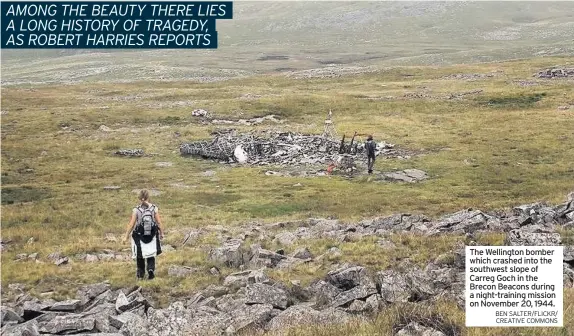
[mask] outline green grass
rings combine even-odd
[[[158,83],[141,82],[114,84],[39,85],[33,88],[3,87],[2,94],[2,140],[2,240],[11,240],[8,250],[2,253],[2,287],[19,281],[36,292],[54,291],[57,297],[71,296],[80,284],[108,279],[115,287],[132,284],[135,266],[131,260],[84,264],[76,261],[59,268],[45,258],[56,250],[69,256],[109,249],[122,252],[130,246],[105,240],[106,233],[121,237],[137,198],[133,190],[147,188],[161,191],[152,201],[158,204],[167,229],[166,241],[179,249],[159,257],[158,279],[144,286],[159,304],[215,282],[234,270],[222,268],[222,277],[208,275],[209,264],[205,259],[206,248],[221,243],[215,231],[202,235],[199,242],[183,248],[179,247],[189,229],[220,225],[229,228],[251,221],[262,223],[329,216],[346,221],[405,212],[437,216],[471,207],[488,211],[536,201],[563,202],[566,194],[574,189],[574,110],[556,110],[570,100],[571,84],[563,80],[545,81],[544,87],[521,87],[510,84],[512,80],[526,79],[539,69],[558,64],[573,65],[569,58],[539,58],[512,62],[444,67],[405,67],[356,76],[328,79],[293,80],[280,76],[259,76],[219,83],[164,82]],[[374,183],[363,176],[350,180],[335,176],[306,178],[265,176],[264,171],[281,167],[230,167],[215,162],[180,157],[178,149],[181,142],[207,138],[216,127],[199,123],[190,113],[195,108],[204,108],[220,117],[243,118],[273,113],[287,120],[282,129],[321,133],[325,114],[332,108],[338,134],[366,133],[423,155],[406,160],[378,158],[375,169],[381,171],[412,168],[425,170],[431,178],[418,184]],[[325,274],[334,263],[346,262],[364,264],[371,272],[393,266],[407,258],[420,265],[441,256],[448,261],[448,250],[463,237],[446,236],[427,238],[404,234],[389,237],[397,247],[386,251],[372,239],[343,242],[324,240],[298,242],[294,247],[307,246],[318,256],[334,245],[342,249],[342,256],[298,267],[291,272],[272,271],[272,276],[283,281],[298,280],[308,282]],[[482,88],[483,93],[460,100],[403,98],[404,93],[420,91],[424,85],[433,97]],[[173,263],[199,267],[207,272],[183,280],[167,278],[167,267]],[[439,79],[451,73],[484,73],[502,69],[506,75],[472,82]],[[390,320],[383,316],[381,321],[357,327],[365,334],[382,334]],[[122,158],[111,154],[121,148],[143,148],[150,157]],[[194,107],[150,108],[146,103],[195,100]],[[463,313],[448,305],[441,309],[459,326],[463,326]],[[16,254],[37,252],[42,263],[12,261]],[[505,236],[493,234],[479,238],[485,244],[501,244]],[[131,97],[145,92],[153,98],[122,100],[109,97]],[[247,92],[263,96],[252,101],[237,98]],[[468,331],[468,335],[498,335],[498,331]],[[321,330],[318,335],[329,335],[350,329]],[[572,307],[572,292],[566,291],[565,307]],[[278,127],[270,124],[237,129],[244,130]],[[108,184],[122,186],[119,191],[103,191]],[[172,161],[171,167],[155,167],[156,162]],[[560,331],[544,329],[545,335],[560,335]],[[360,97],[395,97],[383,100],[367,100]],[[112,133],[98,130],[101,124],[113,129]],[[270,241],[263,242],[266,247],[277,248]],[[203,176],[208,169],[216,173],[212,176]]]

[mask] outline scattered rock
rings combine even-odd
[[[118,329],[122,328],[124,324],[131,320],[136,320],[140,317],[135,314],[130,312],[125,312],[121,314],[116,316],[109,316],[109,324]]]
[[[104,125],[101,125],[99,128],[100,131],[105,132],[111,132],[112,130],[112,129]]]
[[[397,332],[394,336],[447,336],[443,332],[436,330],[432,328],[423,326],[416,322],[412,322]]]
[[[274,308],[285,309],[287,308],[288,299],[285,291],[279,288],[274,287],[266,284],[260,283],[249,284],[246,288],[246,294],[247,304],[271,304]]]
[[[192,111],[191,115],[195,117],[207,117],[209,116],[209,112],[205,110],[201,109],[196,109]]]
[[[115,190],[119,190],[122,188],[119,186],[104,186],[103,189],[106,190],[112,191]]]
[[[24,319],[17,313],[13,310],[7,307],[3,306],[1,307],[0,308],[0,320],[1,326],[3,326],[10,323],[19,323],[24,322]]]
[[[173,163],[171,162],[156,162],[155,165],[157,167],[169,167],[173,166]]]
[[[106,233],[104,239],[109,242],[117,242],[117,239],[114,234],[110,233]]]
[[[231,312],[232,322],[232,331],[237,333],[238,332],[249,330],[251,332],[263,329],[266,324],[270,319],[273,311],[273,306],[269,304],[257,304],[253,305],[246,305],[238,309]]]
[[[162,245],[162,251],[165,252],[171,252],[176,250],[172,245],[166,244],[164,245]]]
[[[79,300],[65,300],[67,301],[58,302],[53,305],[50,309],[52,311],[75,312],[80,307],[81,301]]]
[[[302,247],[304,248],[299,248],[293,252],[292,257],[300,259],[312,259],[313,257],[312,253],[310,251],[307,247]]]
[[[474,90],[456,93],[452,93],[446,96],[446,99],[452,100],[453,99],[461,99],[465,97],[465,96],[478,94],[483,92],[483,90],[481,89],[478,89]]]
[[[174,277],[186,277],[191,275],[200,271],[198,268],[196,268],[184,266],[171,265],[168,269],[168,275]]]
[[[223,243],[221,247],[211,249],[208,254],[208,259],[211,261],[217,262],[225,265],[229,267],[233,267],[237,268],[241,265],[243,265],[249,260],[250,254],[248,250],[243,246],[243,241],[238,239],[232,239]]]
[[[140,157],[144,155],[144,153],[143,149],[123,149],[115,152],[114,153],[114,154],[119,156],[134,157]]]
[[[40,332],[37,320],[31,320],[21,324],[8,324],[3,328],[2,332],[2,336],[40,336]]]
[[[412,183],[421,181],[427,179],[428,175],[424,171],[416,169],[408,169],[396,172],[386,173],[383,174],[383,177],[388,180],[397,181],[407,182]]]
[[[147,304],[147,300],[140,294],[139,290],[127,296],[122,292],[119,293],[115,304],[116,312],[121,313],[133,309],[139,306],[144,306]]]
[[[259,283],[265,283],[270,280],[264,272],[260,270],[249,270],[230,274],[224,280],[224,286],[231,288],[236,289],[247,286],[248,284]]]
[[[92,317],[84,317],[81,315],[70,314],[63,316],[56,316],[52,318],[47,322],[43,323],[41,322],[39,326],[39,331],[43,333],[57,334],[70,331],[90,331],[94,330],[95,326],[95,319]]]
[[[259,95],[250,93],[245,93],[240,96],[240,99],[244,99],[249,100],[261,98],[263,96]]]
[[[241,239],[229,239],[208,253],[211,258],[236,268],[261,267],[227,275],[221,285],[211,285],[181,301],[174,302],[166,309],[154,309],[146,300],[139,286],[112,291],[108,282],[81,287],[75,298],[59,302],[50,299],[38,300],[22,292],[24,287],[18,284],[8,284],[8,290],[18,298],[1,309],[2,335],[76,334],[143,335],[161,336],[174,334],[205,335],[220,335],[226,333],[261,333],[265,330],[273,331],[296,326],[342,323],[381,311],[384,306],[397,303],[423,304],[442,299],[454,300],[459,307],[464,307],[465,271],[464,241],[460,241],[452,251],[440,255],[422,269],[406,259],[397,266],[371,275],[360,265],[338,264],[322,278],[312,282],[310,286],[303,288],[300,281],[292,281],[289,287],[271,280],[264,272],[264,268],[281,268],[312,260],[312,256],[308,248],[299,248],[288,257],[283,250],[269,251],[256,244],[246,249],[242,239],[266,235],[266,230],[282,229],[281,235],[277,235],[276,242],[281,240],[333,238],[344,241],[353,235],[364,237],[373,235],[386,241],[392,231],[409,231],[421,234],[463,234],[468,245],[482,232],[506,232],[506,243],[513,246],[564,245],[564,288],[574,287],[574,248],[566,236],[561,237],[557,230],[571,222],[574,211],[573,193],[566,203],[553,207],[542,202],[518,206],[505,212],[486,214],[479,210],[467,209],[432,220],[420,215],[401,214],[365,220],[355,224],[347,224],[334,219],[313,219],[264,225],[252,222],[246,227],[227,229],[221,226],[208,226],[201,230],[219,233],[222,238],[240,233]],[[435,336],[444,335],[437,324],[428,324],[423,320],[409,320],[395,327],[396,335],[416,335]],[[170,276],[186,276],[200,270],[192,268],[173,265],[167,269]],[[103,249],[102,253],[84,255],[83,259],[105,260],[116,256],[113,251]],[[313,261],[319,267],[327,266],[324,260],[342,252],[334,247]],[[59,252],[53,252],[46,258],[55,262],[67,258]],[[220,270],[214,267],[209,272],[215,276],[220,276]],[[27,260],[31,256],[23,253],[19,258]]]
[[[205,177],[212,177],[216,175],[216,172],[212,170],[208,170],[208,171],[203,172],[201,175]]]
[[[256,245],[256,246],[252,247],[251,255],[253,255],[249,261],[249,265],[254,268],[259,268],[263,267],[272,268],[276,267],[282,260],[287,258],[284,255],[271,251],[263,249]]]
[[[320,311],[313,309],[309,304],[304,304],[302,305],[292,306],[281,312],[275,317],[270,320],[266,327],[267,330],[274,331],[293,327],[326,325],[344,323],[350,319],[350,315],[340,310],[332,309],[328,309]]]
[[[63,257],[61,258],[60,258],[53,263],[58,266],[59,266],[67,264],[69,262],[69,258],[67,257]]]
[[[574,68],[548,68],[550,69],[543,70],[534,75],[535,77],[540,78],[559,78],[574,77]]]
[[[473,81],[482,79],[491,78],[496,76],[499,74],[496,72],[491,72],[493,73],[479,74],[481,73],[467,74],[460,73],[458,74],[453,74],[442,77],[441,79],[445,79],[449,80],[453,79],[458,80],[462,80]]]

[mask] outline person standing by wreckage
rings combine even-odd
[[[163,239],[163,226],[158,211],[158,207],[149,201],[149,190],[141,190],[139,196],[140,204],[133,208],[132,214],[123,242],[127,241],[131,235],[132,258],[136,259],[137,269],[136,275],[138,280],[143,280],[146,268],[147,261],[148,280],[155,278],[155,258],[162,253],[160,240]]]
[[[376,143],[373,140],[373,139],[372,135],[368,135],[367,142],[365,143],[365,147],[367,154],[367,156],[368,174],[372,174],[375,160],[376,147]]]

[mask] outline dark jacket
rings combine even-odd
[[[368,140],[365,144],[365,148],[367,152],[367,156],[370,157],[375,157],[376,148],[376,144],[374,141],[370,140]]]

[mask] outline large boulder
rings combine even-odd
[[[231,311],[232,322],[231,326],[226,330],[229,332],[246,332],[248,331],[252,333],[263,329],[268,321],[272,318],[273,306],[269,304],[255,304],[253,305],[247,305],[240,307],[232,312]]]
[[[326,276],[325,280],[340,289],[344,290],[348,290],[361,285],[374,288],[375,286],[374,282],[369,278],[367,272],[365,268],[361,266],[351,266],[349,267],[343,267],[336,270],[330,271]]]
[[[288,300],[287,293],[283,289],[271,286],[266,284],[260,283],[256,283],[246,286],[246,298],[248,304],[271,304],[275,308],[283,309],[287,308]]]
[[[221,297],[215,300],[215,307],[219,310],[223,312],[230,313],[238,309],[243,306],[247,303],[247,299],[245,296],[237,294],[229,294]]]
[[[245,264],[250,258],[250,251],[243,246],[243,241],[239,239],[231,239],[225,242],[224,242],[222,246],[215,248],[211,249],[208,254],[208,260],[223,264],[229,267],[237,268]]]
[[[429,299],[437,294],[437,290],[434,286],[433,282],[427,274],[418,268],[408,263],[400,267],[400,272],[392,269],[381,271],[376,274],[377,281],[383,300],[388,303],[403,302],[414,302],[423,301]]]
[[[76,312],[79,309],[81,305],[81,301],[79,300],[64,300],[66,301],[57,302],[53,304],[50,308],[51,311]]]
[[[128,321],[139,318],[139,316],[131,312],[125,312],[121,314],[116,316],[108,316],[109,324],[117,329],[121,329]]]
[[[39,326],[37,320],[31,320],[24,323],[18,324],[9,324],[2,327],[2,336],[40,336]]]
[[[344,291],[330,283],[322,280],[315,283],[310,286],[309,290],[313,295],[315,297],[316,307],[320,309],[320,308],[331,305],[333,301],[339,294]]]
[[[377,294],[377,288],[364,285],[359,285],[351,289],[338,294],[333,300],[331,304],[334,307],[344,306],[351,302],[355,300],[364,299],[372,295]]]
[[[118,313],[126,312],[133,309],[137,307],[144,306],[144,307],[148,305],[147,300],[142,296],[139,290],[132,293],[127,296],[122,292],[120,292],[116,300],[115,306]]]
[[[93,317],[95,320],[95,325],[97,330],[101,332],[113,332],[117,331],[115,327],[110,324],[110,318],[117,315],[115,304],[106,302],[95,306],[89,310],[84,311],[82,314],[86,317]]]
[[[274,239],[273,242],[285,246],[290,246],[294,244],[297,239],[297,236],[290,232],[286,231],[277,234]]]
[[[80,314],[68,314],[64,316],[56,316],[52,318],[46,322],[40,322],[39,331],[43,333],[58,334],[65,332],[95,331],[95,319],[92,317],[85,317]]]
[[[3,306],[1,307],[0,308],[0,320],[1,326],[3,326],[9,323],[20,323],[24,321],[20,314],[19,314],[14,310],[8,307],[4,306]]]

